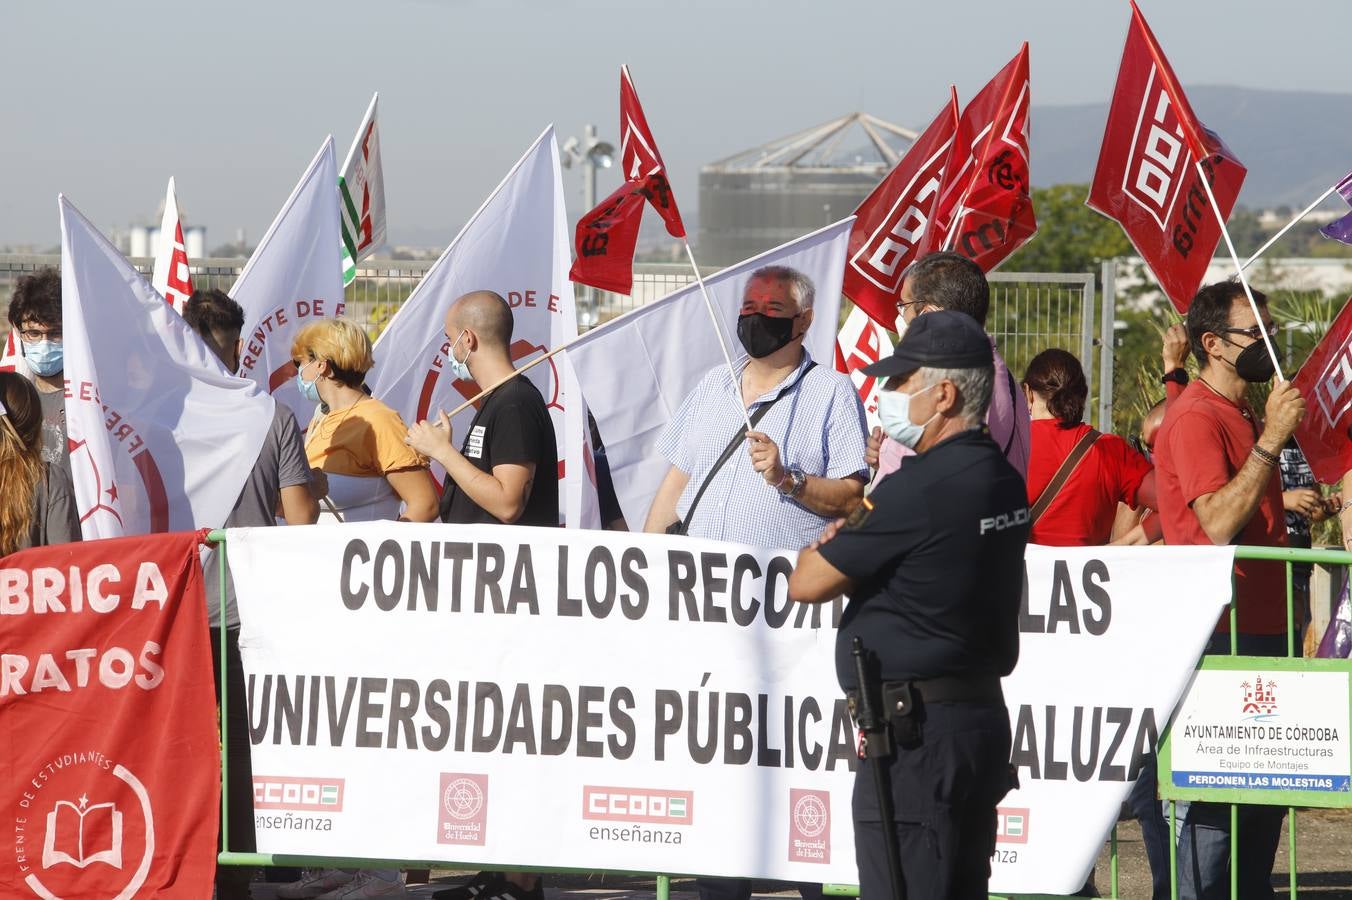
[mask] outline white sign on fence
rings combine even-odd
[[[259,851],[275,853],[688,873],[847,883],[856,882],[850,807],[854,735],[833,669],[834,624],[842,606],[795,606],[786,597],[795,553],[669,536],[531,528],[370,523],[332,527],[229,530],[227,547],[240,599],[241,645],[248,686]],[[1004,801],[1002,850],[1018,850],[996,866],[993,888],[1068,891],[1077,888],[1125,794],[1139,745],[1163,725],[1228,594],[1230,552],[1227,548],[1029,548],[1021,668],[1005,683],[1023,787]],[[1169,586],[1189,584],[1189,604],[1179,604]]]

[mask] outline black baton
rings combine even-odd
[[[907,894],[902,875],[893,810],[888,760],[891,754],[891,745],[888,722],[879,716],[873,701],[874,692],[866,661],[866,651],[860,638],[856,636],[851,643],[858,689],[858,705],[856,717],[860,733],[858,752],[860,759],[871,758],[876,792],[881,819],[893,900],[906,900]]]

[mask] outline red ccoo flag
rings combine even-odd
[[[1295,436],[1317,479],[1324,484],[1336,484],[1352,467],[1352,302],[1348,302],[1336,318],[1327,333],[1295,377],[1293,383],[1307,402],[1307,412]]]
[[[914,261],[933,216],[958,127],[958,106],[955,95],[887,176],[856,209],[843,284],[843,294],[880,326],[893,330],[905,269]]]
[[[1185,313],[1203,278],[1223,230],[1212,209],[1195,162],[1200,159],[1223,215],[1229,218],[1247,171],[1221,139],[1197,120],[1173,72],[1135,3],[1088,205],[1119,223],[1178,311]]]
[[[983,271],[992,271],[1036,233],[1037,225],[1031,197],[1029,170],[1030,86],[1028,45],[1026,41],[1013,59],[968,103],[962,114],[955,143],[953,163],[949,166],[932,226],[919,255],[941,247],[955,251],[976,261]]]
[[[620,84],[621,169],[625,182],[614,192],[579,220],[575,234],[577,256],[570,271],[572,281],[623,294],[632,291],[632,262],[645,200],[651,203],[664,220],[668,231],[673,237],[684,238],[686,234],[661,156],[648,125],[627,67],[622,65]]]

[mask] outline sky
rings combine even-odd
[[[187,223],[207,226],[209,247],[233,240],[238,227],[257,242],[328,133],[335,137],[340,165],[373,91],[379,91],[390,242],[444,246],[539,133],[553,122],[561,142],[593,122],[613,142],[618,124],[618,67],[627,61],[682,206],[695,207],[700,165],[857,109],[919,130],[934,116],[954,82],[964,103],[1028,40],[1034,105],[1104,102],[1111,93],[1130,12],[1126,0],[903,2],[876,0],[726,0],[579,2],[575,0],[353,0],[192,3],[139,0],[74,4],[5,0],[7,35],[0,59],[4,89],[0,158],[0,244],[58,245],[57,193],[62,192],[104,229],[151,222],[172,174]],[[1352,92],[1341,36],[1352,26],[1352,4],[1344,0],[1139,1],[1182,83]],[[570,217],[583,212],[577,169],[563,172]],[[619,182],[613,168],[600,176],[602,196]]]

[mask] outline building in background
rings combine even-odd
[[[858,111],[741,152],[702,167],[699,179],[699,259],[710,266],[728,266],[848,216],[915,142],[918,132]]]
[[[120,249],[130,258],[155,257],[158,246],[160,227],[164,212],[164,202],[162,198],[153,220],[153,225],[133,224],[126,231],[125,243],[118,239],[119,235],[114,232],[114,239]],[[180,203],[180,216],[184,226],[184,248],[190,263],[208,257],[207,248],[206,227],[188,225],[188,216]]]

